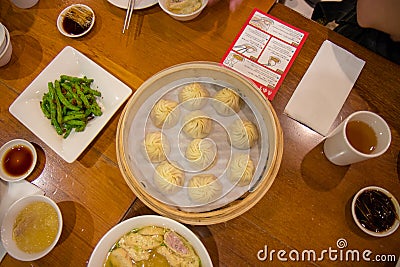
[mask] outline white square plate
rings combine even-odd
[[[10,113],[16,118],[67,162],[71,163],[76,160],[106,124],[123,103],[128,99],[132,92],[130,88],[108,72],[81,53],[70,46],[66,46],[17,98],[9,108]],[[43,96],[48,90],[48,82],[53,82],[59,79],[62,74],[73,76],[81,77],[85,76],[94,80],[92,88],[100,91],[102,95],[98,100],[98,102],[103,111],[102,115],[91,120],[83,132],[76,132],[73,130],[70,135],[65,140],[62,136],[58,135],[48,119],[44,115],[40,107],[40,102]]]

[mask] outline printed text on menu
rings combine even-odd
[[[243,74],[255,82],[265,96],[269,101],[273,99],[282,82],[294,60],[298,54],[308,35],[308,33],[292,26],[257,9],[255,9],[238,35],[224,56],[221,62],[222,64]]]

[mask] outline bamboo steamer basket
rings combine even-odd
[[[148,207],[158,214],[174,219],[183,223],[194,225],[206,225],[215,224],[228,221],[244,213],[250,209],[264,196],[271,186],[278,172],[281,163],[283,151],[283,136],[281,127],[277,116],[271,104],[261,93],[254,83],[242,75],[219,64],[210,62],[190,62],[173,66],[158,73],[146,80],[137,90],[130,99],[123,110],[117,126],[116,141],[116,150],[119,167],[124,178],[127,184],[136,196]],[[228,84],[240,92],[244,92],[253,105],[259,112],[265,122],[269,145],[268,146],[268,156],[265,163],[265,168],[258,182],[252,190],[248,190],[239,198],[219,208],[213,210],[202,212],[188,212],[176,206],[170,205],[160,201],[147,192],[137,177],[130,162],[132,156],[128,152],[129,134],[135,116],[143,103],[160,88],[179,79],[186,79],[191,77],[208,77],[214,80],[221,81]]]

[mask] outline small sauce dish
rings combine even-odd
[[[95,14],[93,10],[89,6],[82,4],[74,4],[65,8],[59,15],[57,21],[57,27],[61,34],[68,37],[75,38],[80,37],[88,33],[92,28],[95,22]]]
[[[40,195],[29,195],[18,200],[11,205],[5,214],[1,227],[1,240],[5,249],[10,256],[21,261],[33,261],[43,257],[49,253],[55,246],[60,238],[63,226],[63,218],[59,207],[53,200],[46,196]]]
[[[14,182],[22,180],[29,176],[34,169],[37,161],[37,154],[36,150],[32,144],[26,140],[22,139],[13,139],[3,145],[0,149],[1,166],[0,171],[0,178],[5,181],[10,182]]]
[[[395,232],[400,224],[399,220],[400,210],[399,204],[395,197],[388,191],[378,186],[368,186],[358,191],[354,197],[351,206],[351,210],[353,218],[357,226],[364,232],[375,237],[385,237]]]

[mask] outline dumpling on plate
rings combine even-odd
[[[227,88],[224,88],[220,90],[214,95],[214,100],[212,101],[212,105],[216,111],[218,113],[223,116],[230,116],[240,111],[242,103],[242,101],[240,97],[236,92],[231,89]]]
[[[229,137],[230,142],[232,146],[238,149],[248,149],[253,147],[257,143],[259,136],[258,130],[255,124],[249,120],[245,120],[237,119],[228,127]]]
[[[133,267],[132,260],[132,259],[128,251],[120,247],[117,248],[112,250],[108,256],[107,255],[107,260],[104,266],[122,266]]]
[[[185,175],[183,171],[167,161],[163,161],[157,166],[156,166],[154,175],[153,179],[156,186],[160,191],[161,193],[168,194],[173,194],[180,190],[184,183]]]
[[[208,136],[212,130],[212,123],[213,123],[211,118],[203,112],[199,110],[197,110],[188,114],[184,117],[183,126],[183,132],[188,136],[192,138],[204,138]]]
[[[194,176],[189,180],[188,185],[188,194],[191,200],[196,203],[205,204],[217,200],[222,194],[222,189],[223,189],[222,185],[215,175],[211,174],[199,174]]]
[[[179,92],[178,95],[179,100],[186,109],[191,110],[195,110],[203,108],[207,103],[209,95],[210,95],[209,92],[205,86],[198,82],[194,82],[184,86]]]
[[[156,249],[157,253],[163,256],[166,260],[168,264],[168,266],[181,266],[200,267],[201,265],[199,257],[194,253],[188,256],[179,256],[179,254],[177,254],[167,246],[161,246]]]
[[[160,99],[153,107],[150,113],[150,117],[154,125],[158,128],[170,128],[176,125],[179,119],[180,113],[178,105],[179,104],[175,101],[170,100],[166,99]]]
[[[189,144],[186,150],[185,155],[190,164],[197,169],[202,170],[213,165],[216,161],[217,151],[217,147],[214,142],[210,139],[202,139],[198,138],[192,140]]]
[[[145,137],[143,142],[145,155],[147,155],[147,158],[153,163],[157,163],[165,160],[167,156],[170,152],[170,144],[166,136],[160,131],[155,131],[157,132],[151,132],[147,133]]]
[[[248,154],[244,153],[238,153],[233,155],[231,160],[230,161],[227,171],[227,176],[231,183],[235,184],[238,186],[244,186],[249,185],[253,178],[255,167],[253,162]]]

